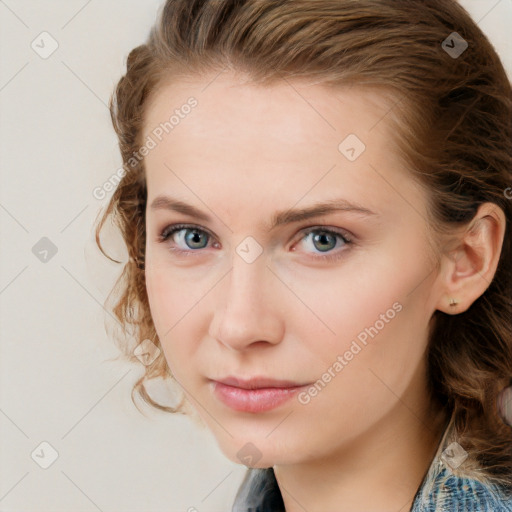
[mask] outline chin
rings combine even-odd
[[[284,444],[281,440],[276,437],[272,442],[264,436],[261,438],[253,437],[252,440],[245,436],[241,438],[231,438],[227,439],[224,435],[222,441],[217,438],[217,442],[221,451],[228,459],[237,464],[241,464],[251,468],[268,468],[278,464],[293,464],[298,462],[303,459],[302,454],[294,446],[289,443]],[[298,446],[303,446],[303,443],[299,443]]]

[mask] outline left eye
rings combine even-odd
[[[352,243],[349,237],[339,232],[322,228],[316,227],[308,230],[302,240],[309,241],[313,244],[313,247],[322,253],[329,252],[337,246],[337,241],[341,239],[341,245],[348,245]]]
[[[176,225],[166,227],[159,236],[159,242],[166,242],[173,237],[173,242],[182,247],[171,247],[171,250],[180,253],[188,253],[195,252],[208,246],[208,242],[212,235],[206,231],[193,225]],[[318,227],[307,229],[300,241],[310,241],[315,249],[320,252],[312,257],[324,259],[331,259],[335,256],[330,253],[336,248],[338,240],[341,240],[341,246],[349,245],[353,242],[348,235],[334,230]],[[320,253],[327,253],[325,256]],[[338,255],[338,251],[334,254]]]

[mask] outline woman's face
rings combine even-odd
[[[153,99],[146,112],[144,133],[148,192],[146,216],[146,282],[152,316],[169,368],[230,459],[260,468],[318,458],[342,449],[399,417],[418,422],[426,405],[425,356],[429,323],[439,298],[438,276],[429,251],[425,195],[395,155],[389,122],[390,106],[379,93],[352,89],[335,90],[288,81],[265,87],[239,83],[233,74],[225,73],[215,78],[165,85]],[[277,380],[282,382],[237,382],[215,383],[232,378]],[[171,228],[186,224],[171,234]]]

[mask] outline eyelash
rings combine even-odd
[[[184,229],[191,229],[207,235],[213,239],[213,235],[207,231],[194,225],[188,224],[177,224],[165,227],[158,236],[158,242],[165,244],[172,235]],[[348,246],[354,243],[351,237],[344,232],[343,233],[337,230],[329,229],[318,226],[314,226],[309,228],[305,228],[304,236],[301,240],[305,238],[312,232],[318,232],[339,237],[343,241],[344,245]],[[323,256],[313,256],[313,259],[325,261],[338,261],[346,250],[337,251],[333,254],[330,253]],[[187,250],[172,248],[170,248],[171,251],[188,256],[195,252],[200,250]]]

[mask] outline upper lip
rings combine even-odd
[[[274,388],[287,388],[303,386],[304,384],[288,380],[280,380],[263,377],[255,377],[248,379],[244,379],[230,376],[222,379],[214,379],[218,382],[227,385],[244,389]]]

